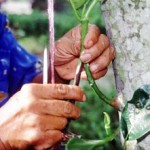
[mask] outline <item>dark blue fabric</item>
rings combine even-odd
[[[0,9],[0,36],[3,31],[3,27],[4,28],[8,21],[8,19],[6,15],[7,14],[2,13]]]
[[[42,68],[42,64],[40,59],[34,55],[33,55],[29,53],[20,45],[19,44],[15,38],[9,27],[6,27],[6,25],[8,21],[7,17],[4,13],[0,12],[0,92],[3,92],[7,94],[8,96],[7,98],[0,102],[0,106],[4,105],[10,96],[11,96],[15,93],[21,88],[23,84],[28,83],[30,83],[35,76],[41,72]]]

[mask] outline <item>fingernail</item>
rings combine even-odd
[[[99,68],[98,67],[97,65],[92,65],[90,68],[91,72],[97,72],[95,71]]]
[[[101,41],[104,47],[105,46],[109,43],[109,40],[107,36],[103,34],[101,34],[100,39],[101,37]]]
[[[93,46],[93,42],[94,41],[90,40],[87,45],[88,47],[88,48],[92,46]]]
[[[87,80],[86,72],[84,71],[82,71],[81,76],[82,81],[83,80]]]
[[[80,57],[80,58],[84,63],[88,63],[91,59],[91,55],[89,54],[85,54],[83,53]]]
[[[85,101],[86,101],[86,95],[84,93],[82,100]]]
[[[111,55],[112,55],[112,59],[114,59],[115,55],[115,51],[114,47],[110,47]]]

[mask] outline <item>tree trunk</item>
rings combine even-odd
[[[102,5],[102,9],[104,16],[106,27],[107,34],[110,38],[116,49],[117,54],[114,63],[114,71],[116,80],[116,84],[118,95],[122,95],[124,101],[132,100],[131,99],[135,90],[145,84],[150,84],[150,0],[105,0]],[[132,149],[141,150],[150,150],[150,134],[144,137],[141,141],[134,145]],[[127,149],[131,150],[128,145]]]

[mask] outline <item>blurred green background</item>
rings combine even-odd
[[[11,13],[11,11],[7,13],[9,17],[10,21],[10,25],[16,37],[19,41],[28,51],[32,53],[39,54],[43,51],[44,47],[48,45],[48,25],[47,6],[47,2],[43,0],[37,0],[32,2],[32,12],[29,14],[23,14],[25,13],[17,14]],[[103,139],[106,134],[104,129],[104,125],[103,121],[104,117],[103,112],[107,112],[111,116],[112,126],[114,131],[118,125],[118,118],[117,111],[113,110],[110,106],[108,106],[98,98],[89,85],[87,81],[82,81],[80,86],[82,87],[85,92],[87,96],[87,101],[84,103],[77,103],[82,110],[81,117],[76,121],[71,121],[70,130],[78,134],[81,134],[83,138],[90,139]],[[55,0],[55,39],[57,40],[62,36],[70,29],[77,25],[78,23],[75,18],[71,9],[67,2],[63,0]],[[114,97],[116,93],[115,89],[113,72],[110,65],[109,70],[105,77],[102,78],[96,81],[100,89],[109,97]],[[89,22],[96,24],[100,28],[102,33],[105,33],[104,21],[103,20],[99,5],[98,4],[91,15],[91,21]],[[101,148],[107,150],[112,149],[108,145]],[[22,2],[26,1],[24,0],[18,2]]]
[[[48,40],[48,18],[46,9],[42,10],[38,8],[38,6],[34,8],[31,14],[9,14],[10,24],[21,44],[26,47],[29,51],[34,52],[39,51],[45,47],[46,44],[47,46]],[[56,40],[62,36],[70,29],[78,24],[71,8],[66,1],[62,0],[58,1],[56,0],[55,3],[55,38]],[[98,5],[94,10],[91,16],[90,22],[95,24],[101,27],[102,32],[106,32],[104,30],[104,25],[103,20],[100,16],[101,11],[100,10]]]

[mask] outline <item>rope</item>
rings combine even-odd
[[[50,53],[50,62],[51,68],[50,66],[51,70],[51,83],[53,84],[55,83],[55,79],[54,66],[54,60],[55,46],[54,30],[54,0],[48,0],[48,12],[49,26],[49,39]]]

